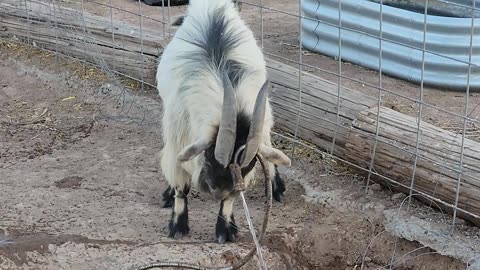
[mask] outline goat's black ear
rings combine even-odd
[[[185,16],[181,16],[176,19],[175,20],[172,24],[172,26],[181,26],[183,23],[185,19]]]

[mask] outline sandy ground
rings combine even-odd
[[[195,192],[190,197],[191,232],[189,236],[176,240],[167,239],[165,229],[171,210],[161,208],[161,193],[167,186],[158,169],[156,155],[161,148],[159,119],[161,104],[156,96],[148,93],[132,93],[121,90],[101,76],[96,77],[88,70],[80,77],[76,65],[50,55],[29,53],[27,58],[21,48],[3,44],[0,55],[0,209],[0,237],[12,242],[0,245],[0,269],[126,269],[130,266],[160,260],[170,259],[212,265],[231,263],[253,246],[238,202],[235,211],[241,231],[239,243],[222,245],[214,243],[214,226],[219,204]],[[286,269],[285,262],[295,269],[362,269],[381,269],[391,264],[396,269],[466,269],[466,261],[438,254],[456,254],[435,251],[414,241],[400,240],[388,219],[388,213],[396,212],[404,196],[386,191],[375,185],[372,192],[365,194],[362,179],[347,170],[304,149],[292,167],[281,172],[288,179],[285,204],[275,203],[264,250],[270,269]],[[248,194],[247,199],[256,224],[260,224],[263,212],[263,189],[260,185]],[[458,248],[457,252],[479,254],[480,247],[466,240],[478,241],[479,231],[464,223],[463,233],[468,232],[468,238],[448,242],[447,246],[462,240],[469,252]],[[425,220],[432,220],[432,210],[414,203],[410,213],[425,213]],[[256,269],[256,263],[252,261],[245,269]],[[420,232],[445,232],[445,228]],[[448,220],[448,216],[439,216],[434,220]]]

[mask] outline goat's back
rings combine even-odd
[[[166,48],[161,58],[157,73],[157,78],[160,95],[165,102],[173,94],[182,96],[183,102],[198,102],[199,98],[210,101],[213,107],[220,109],[222,104],[223,92],[222,73],[227,72],[237,94],[237,105],[248,111],[252,111],[255,98],[266,77],[265,64],[262,53],[251,31],[241,19],[231,0],[191,0],[190,4],[184,21],[175,34],[172,40]]]

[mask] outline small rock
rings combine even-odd
[[[397,194],[393,194],[391,197],[391,200],[394,201],[400,201],[406,198],[406,194],[402,193],[395,193]]]
[[[364,196],[358,199],[358,203],[363,204],[367,203],[369,200],[367,197]]]
[[[382,190],[382,188],[380,184],[374,184],[369,187],[369,188],[374,191],[378,191]]]
[[[76,176],[68,176],[70,177],[66,177],[60,180],[55,182],[55,186],[58,188],[67,188],[76,189],[80,188],[81,184],[81,183],[84,179],[82,177]]]
[[[455,220],[455,224],[460,225],[465,225],[466,222],[464,222],[466,221],[460,218],[456,217]]]
[[[364,261],[367,262],[367,263],[372,261],[372,259],[371,258],[367,256],[368,257],[365,257]]]

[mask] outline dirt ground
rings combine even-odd
[[[214,227],[219,204],[194,191],[190,198],[191,235],[177,240],[167,239],[165,230],[171,210],[161,208],[161,194],[166,187],[155,156],[161,148],[160,125],[161,100],[152,92],[126,91],[108,78],[78,64],[43,53],[26,52],[24,48],[2,44],[0,51],[0,269],[127,269],[131,266],[161,260],[176,260],[207,265],[230,264],[253,247],[241,204],[236,202],[235,213],[240,230],[239,243],[222,245],[214,243]],[[363,179],[339,164],[325,159],[306,149],[300,149],[292,167],[281,171],[287,182],[285,203],[275,203],[263,251],[271,269],[433,269],[465,269],[470,266],[466,262],[480,255],[480,231],[461,220],[455,229],[445,225],[450,223],[449,217],[414,201],[409,211],[397,211],[405,195],[395,194],[376,185],[366,195]],[[298,59],[298,19],[272,11],[265,11],[265,51],[294,60]],[[425,101],[462,114],[464,95],[427,88],[425,92]],[[246,197],[256,225],[260,226],[263,215],[263,188],[259,185]],[[419,94],[418,86],[384,76],[384,88],[415,98]],[[376,85],[378,74],[353,65],[343,64],[342,74]],[[306,63],[331,71],[337,70],[337,60],[305,52],[303,59]],[[460,119],[446,116],[434,110],[425,110],[424,120],[443,126],[459,127]],[[385,93],[382,100],[401,112],[415,115],[417,107],[413,103]],[[256,33],[260,33],[258,8],[243,4],[242,15]],[[264,4],[293,13],[298,13],[298,1],[264,0]],[[86,0],[85,9],[100,15],[110,16],[110,9]],[[376,96],[376,90],[342,79],[344,85]],[[123,11],[113,10],[114,18],[134,23],[139,19]],[[159,9],[140,5],[143,13],[159,20],[163,17]],[[116,1],[117,6],[138,13],[137,1]],[[312,68],[313,73],[333,81],[338,78]],[[172,18],[183,12],[184,7],[171,7]],[[480,101],[476,93],[470,96],[471,108]],[[158,27],[158,23],[144,19],[144,27]],[[243,269],[256,269],[256,262],[252,261]],[[289,146],[277,137],[276,144]],[[97,0],[106,4],[110,0]]]
[[[195,192],[190,198],[191,234],[184,238],[175,240],[167,239],[165,229],[171,210],[160,208],[161,193],[167,186],[158,169],[156,155],[161,148],[159,119],[161,104],[155,95],[125,92],[103,77],[87,70],[79,73],[77,65],[42,52],[35,54],[15,45],[10,46],[2,45],[0,56],[0,212],[0,269],[126,269],[130,266],[160,260],[176,260],[213,265],[230,263],[248,251],[252,246],[241,206],[238,202],[235,211],[241,231],[239,243],[222,245],[214,243],[214,224],[219,204]],[[365,195],[362,179],[352,174],[346,169],[305,150],[290,169],[282,171],[288,187],[285,203],[275,203],[263,252],[271,269],[383,269],[391,265],[393,269],[466,269],[466,263],[440,253],[418,243],[398,238],[386,225],[388,211],[397,211],[399,203],[405,196],[382,190],[378,185]],[[256,224],[260,224],[263,213],[263,188],[259,185],[246,196]],[[479,232],[465,224],[470,238],[478,240]],[[416,213],[433,211],[415,203],[411,210]],[[468,248],[478,253],[480,248],[469,243]],[[252,262],[244,269],[256,269],[256,262]]]

